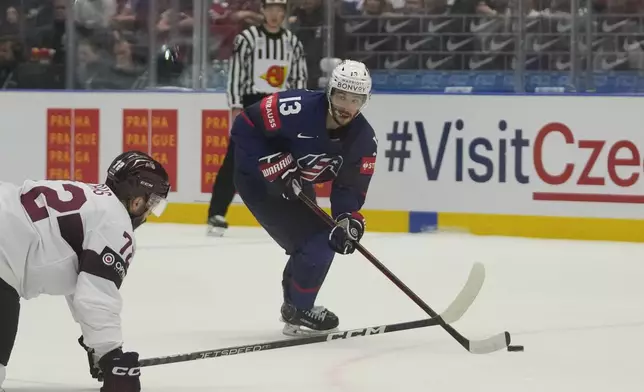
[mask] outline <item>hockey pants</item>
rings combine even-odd
[[[0,279],[0,385],[1,387],[5,376],[5,368],[8,364],[15,341],[17,332],[20,308],[20,298],[16,291],[8,284],[4,280]]]
[[[328,244],[329,228],[312,210],[299,200],[290,201],[279,197],[267,196],[257,198],[257,189],[247,182],[251,180],[243,174],[236,174],[235,179],[240,195],[251,212],[260,224],[277,243],[285,250],[286,254],[290,256],[284,270],[282,283],[284,295],[284,301],[292,304],[300,309],[310,309],[314,306],[315,300],[327,274],[335,254]],[[315,200],[315,193],[310,185],[304,189],[306,195]]]
[[[229,144],[223,163],[218,172],[213,185],[210,204],[208,214],[209,218],[217,215],[225,217],[235,194],[235,188],[233,179],[234,159],[234,144],[231,138],[229,138]]]

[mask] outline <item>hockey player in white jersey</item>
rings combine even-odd
[[[43,294],[65,296],[74,318],[80,325],[82,336],[79,342],[86,349],[92,376],[103,383],[101,392],[137,392],[141,390],[137,352],[124,352],[120,317],[122,302],[119,290],[137,249],[133,231],[142,224],[150,214],[160,215],[165,208],[169,185],[168,176],[162,165],[147,155],[139,152],[126,152],[117,157],[110,166],[105,184],[90,184],[68,181],[27,181],[21,186],[0,182],[0,388],[5,378],[6,370],[17,333],[20,304],[20,298],[31,299]]]

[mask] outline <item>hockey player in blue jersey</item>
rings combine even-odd
[[[230,133],[235,145],[235,185],[240,195],[251,212],[266,231],[286,252],[289,258],[284,270],[282,283],[284,300],[281,310],[282,319],[285,323],[284,334],[292,335],[333,331],[339,326],[339,319],[334,313],[322,306],[315,306],[315,301],[336,253],[343,254],[354,253],[354,244],[362,238],[366,223],[360,212],[365,200],[375,164],[377,149],[377,140],[373,129],[361,112],[370,99],[371,77],[364,63],[347,60],[340,63],[333,71],[326,91],[293,90],[269,95],[256,104],[247,108],[235,119]],[[301,189],[308,197],[315,199],[314,184],[333,181],[330,199],[332,215],[338,224],[332,230],[296,196],[296,189]]]

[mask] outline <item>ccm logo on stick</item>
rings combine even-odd
[[[131,376],[135,377],[141,375],[141,371],[140,368],[132,368],[118,367],[114,367],[112,371],[113,374],[117,376]]]

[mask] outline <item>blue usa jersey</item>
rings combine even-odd
[[[304,184],[313,184],[332,181],[331,202],[332,215],[335,217],[341,213],[359,211],[364,204],[370,181],[374,172],[377,150],[377,141],[374,130],[364,116],[360,113],[349,125],[330,131],[325,127],[329,104],[325,93],[306,90],[290,90],[269,95],[256,104],[246,108],[231,130],[231,136],[236,148],[236,165],[246,178],[255,178],[263,184],[263,180],[258,167],[259,158],[279,152],[290,152],[300,169]]]

